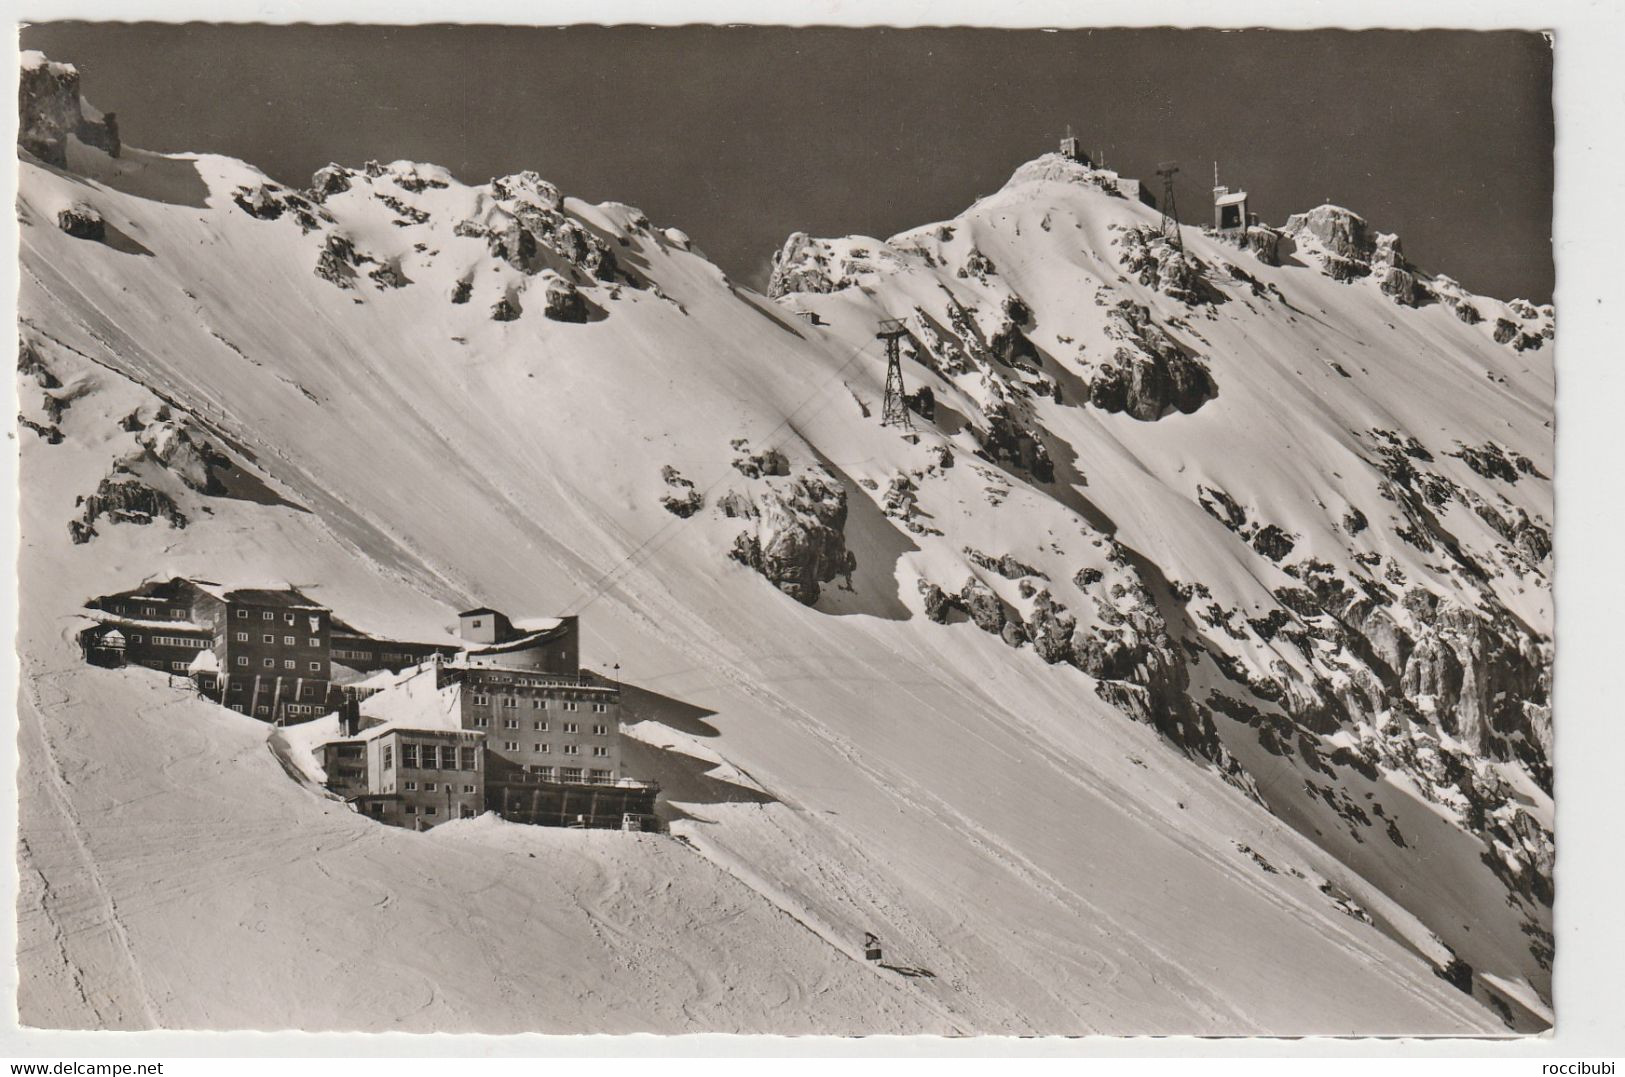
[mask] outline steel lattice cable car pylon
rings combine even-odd
[[[882,419],[882,426],[896,426],[906,430],[912,430],[912,423],[908,412],[901,370],[900,341],[910,334],[901,320],[887,319],[880,323],[876,336],[886,342],[887,366]]]

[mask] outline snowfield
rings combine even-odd
[[[206,155],[107,154],[73,140],[67,170],[23,158],[21,337],[50,377],[21,371],[24,417],[61,437],[22,430],[20,1015],[34,1027],[463,1031],[1039,1034],[1511,1034],[1550,1025],[1549,685],[1552,355],[1549,311],[1476,297],[1398,304],[1368,244],[1369,276],[1328,277],[1336,252],[1307,225],[1287,235],[1280,266],[1187,228],[1194,300],[1163,253],[1148,282],[1124,263],[1126,234],[1157,219],[1086,169],[1046,156],[956,219],[891,238],[791,241],[768,299],[731,282],[681,235],[620,204],[586,205],[527,175],[473,187],[422,163],[339,170],[320,198],[280,187],[244,163]],[[661,782],[670,835],[558,831],[480,818],[416,835],[354,816],[293,765],[268,730],[151,671],[88,668],[74,642],[89,597],[169,575],[291,582],[364,631],[438,641],[462,608],[485,602],[515,615],[582,614],[584,664],[625,681],[626,772]],[[931,387],[937,411],[910,439],[881,425],[880,317],[909,323],[908,387]],[[1095,404],[1118,348],[1209,384],[1191,410],[1155,404],[1155,371],[1131,376],[1126,411]],[[88,542],[69,535],[109,476],[162,494],[186,524],[93,518]],[[223,455],[224,492],[205,493],[139,438],[168,421]],[[85,202],[107,223],[102,241],[68,235],[57,212]],[[884,940],[881,968],[861,959],[865,930]],[[685,516],[662,505],[692,489],[701,505]]]

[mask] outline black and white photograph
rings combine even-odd
[[[1558,382],[1582,391],[1597,352],[1568,351],[1553,234],[1561,34],[1525,28],[1326,29],[1039,26],[688,25],[459,23],[450,6],[431,24],[24,20],[17,30],[15,1021],[20,1030],[834,1037],[1423,1037],[1538,1041],[1562,1022],[1558,742],[1572,725],[1617,719],[1554,687],[1556,605]]]

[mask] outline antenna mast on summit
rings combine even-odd
[[[887,356],[887,372],[885,386],[882,421],[882,426],[896,426],[906,430],[913,429],[906,404],[900,362],[900,340],[910,335],[902,320],[886,319],[880,322],[876,337],[885,341]]]
[[[1159,229],[1175,249],[1183,251],[1175,198],[1173,176],[1179,172],[1178,162],[1168,161],[1158,166],[1157,173],[1163,180],[1162,216]]]

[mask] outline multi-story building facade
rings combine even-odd
[[[195,581],[193,619],[210,631],[218,665],[217,698],[234,711],[277,722],[295,722],[314,718],[332,709],[330,644],[331,610],[290,587],[282,590],[254,588],[226,589]]]
[[[439,681],[454,693],[457,714],[464,729],[484,734],[487,757],[486,794],[488,807],[508,820],[542,825],[641,828],[654,817],[658,786],[623,774],[620,721],[621,697],[619,685],[579,669],[570,674],[545,672],[524,666],[472,665],[480,656],[472,653],[437,668]]]
[[[385,670],[396,672],[423,662],[435,655],[450,658],[461,652],[461,647],[455,643],[433,644],[376,638],[361,632],[335,616],[330,619],[330,656],[333,664],[364,673]]]
[[[426,830],[450,819],[471,818],[486,810],[484,735],[469,731],[438,728],[418,728],[387,723],[360,731],[356,736],[324,744],[321,750],[330,788],[355,804],[360,812],[385,824]]]
[[[657,786],[625,776],[622,769],[619,684],[579,669],[579,622],[573,617],[513,621],[489,607],[461,613],[462,646],[380,640],[361,634],[295,588],[229,588],[207,581],[176,578],[93,600],[88,606],[98,623],[80,636],[89,660],[105,665],[138,664],[191,678],[203,694],[240,713],[280,724],[305,721],[339,710],[346,735],[321,746],[328,786],[374,818],[398,826],[425,827],[491,809],[517,821],[554,825],[640,827],[653,816]],[[335,663],[357,671],[400,671],[345,688],[335,681]]]
[[[294,588],[225,588],[208,581],[176,578],[93,600],[88,607],[104,624],[85,638],[87,655],[108,657],[107,637],[115,630],[123,642],[124,661],[195,678],[200,690],[233,710],[272,722],[306,721],[332,709],[330,642],[331,611]],[[198,662],[201,653],[211,652],[213,661]]]
[[[147,584],[132,590],[94,600],[88,606],[101,624],[86,641],[87,651],[101,650],[106,664],[135,664],[177,675],[186,675],[197,654],[213,645],[209,629],[194,620],[190,599],[179,585],[186,581],[173,580]]]
[[[573,618],[513,623],[494,610],[481,609],[462,614],[467,648],[451,661],[433,660],[358,704],[363,733],[323,747],[330,756],[328,784],[369,814],[397,825],[415,825],[403,816],[380,816],[368,807],[384,789],[372,750],[360,747],[370,721],[403,730],[451,729],[481,739],[485,769],[481,777],[485,807],[510,820],[548,825],[642,828],[653,816],[658,786],[622,774],[619,685],[578,669],[577,621]]]
[[[519,668],[463,666],[453,663],[441,667],[442,682],[459,686],[458,705],[462,728],[485,733],[489,752],[541,779],[568,782],[614,782],[621,778],[620,725],[620,692],[618,686],[590,673],[548,674]]]
[[[175,578],[92,600],[87,607],[100,624],[81,637],[88,659],[102,665],[136,664],[192,678],[204,695],[240,713],[281,724],[307,721],[333,710],[346,694],[338,685],[346,671],[402,670],[435,655],[448,657],[462,652],[457,644],[428,644],[372,638],[334,617],[331,610],[294,588],[230,588],[203,580]]]

